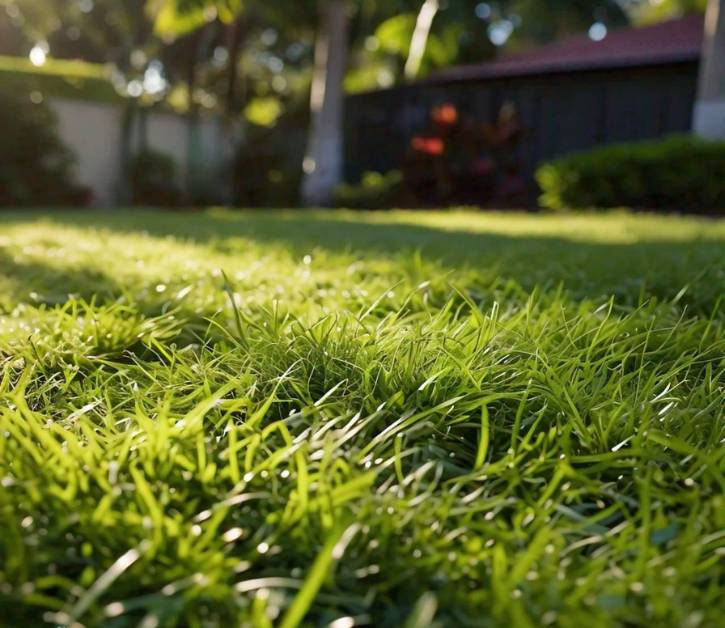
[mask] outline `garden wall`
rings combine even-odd
[[[121,135],[123,112],[123,105],[58,98],[49,98],[48,103],[57,116],[60,135],[63,141],[76,155],[76,173],[79,182],[93,189],[93,205],[112,206],[117,202],[119,184],[121,176]],[[183,116],[168,112],[155,111],[146,113],[146,140],[148,148],[170,155],[175,161],[180,182],[186,173],[191,159],[195,168],[202,168],[204,177],[217,177],[222,166],[229,157],[233,146],[233,140],[218,116],[206,115],[201,117],[193,149],[190,151],[187,119]],[[137,126],[132,134],[131,151],[137,150],[141,145],[141,135]]]

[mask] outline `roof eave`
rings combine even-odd
[[[634,57],[613,60],[609,59],[599,62],[591,61],[543,64],[534,68],[507,68],[481,67],[459,68],[455,71],[439,73],[412,84],[425,85],[447,84],[471,81],[494,80],[573,73],[614,69],[647,67],[684,64],[698,62],[700,58],[700,52],[687,54],[665,55],[655,58],[646,59]]]

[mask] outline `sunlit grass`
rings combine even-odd
[[[194,215],[153,213],[19,214],[0,217],[0,612],[0,625],[164,626],[297,625],[448,626],[637,625],[715,626],[722,617],[723,493],[723,311],[725,236],[722,223],[656,217],[439,214],[213,213]]]

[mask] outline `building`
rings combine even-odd
[[[410,146],[411,138],[425,129],[431,108],[446,103],[454,104],[461,113],[482,122],[493,122],[504,103],[513,104],[525,129],[525,135],[518,148],[522,172],[528,183],[528,194],[531,201],[537,196],[533,173],[539,163],[571,152],[609,143],[641,140],[691,131],[703,34],[703,19],[700,14],[640,28],[629,28],[612,31],[600,42],[585,36],[574,37],[517,54],[507,55],[489,63],[448,69],[417,83],[349,97],[346,115],[346,178],[355,182],[365,170],[384,172],[398,167]]]

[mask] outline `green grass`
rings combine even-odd
[[[110,213],[2,214],[0,222],[0,624],[10,626],[334,626],[608,626],[717,626],[725,611],[721,586],[725,533],[723,437],[725,222],[617,214],[557,217],[456,213]]]

